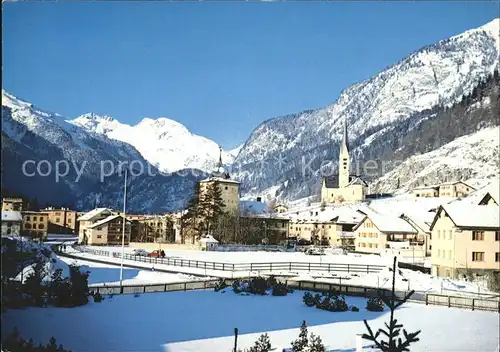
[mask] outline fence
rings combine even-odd
[[[398,266],[399,268],[408,269],[415,271],[419,271],[426,274],[431,274],[431,268],[425,267],[421,265],[407,263],[405,262],[398,261]]]
[[[115,285],[90,285],[89,288],[92,292],[103,294],[135,294],[142,293],[165,292],[197,290],[214,288],[218,280],[207,280],[203,281],[198,281],[175,283],[158,284],[140,285],[127,285],[123,286]]]
[[[226,244],[216,244],[207,248],[207,250],[214,251],[219,251],[223,252],[230,251],[268,251],[277,252],[275,251],[286,252],[288,247],[280,245],[248,245]]]
[[[377,273],[386,267],[378,265],[352,264],[324,263],[296,262],[243,263],[234,263],[212,262],[168,257],[164,258],[142,256],[125,253],[123,259],[139,262],[193,268],[234,272],[237,271],[248,272],[263,271],[267,272],[280,271],[317,271],[336,272],[359,273]],[[81,251],[92,254],[102,256],[121,258],[121,253],[85,248],[80,248]]]
[[[178,283],[140,285],[115,286],[91,286],[90,289],[101,294],[133,294],[159,292],[166,292],[196,290],[214,288],[216,284],[219,280],[207,280],[205,281],[197,281]],[[450,296],[418,292],[416,292],[411,296],[409,301],[430,305],[444,306],[458,308],[465,308],[475,310],[491,311],[500,313],[500,300],[495,300],[466,297]],[[391,290],[360,286],[304,281],[288,280],[282,277],[275,278],[284,283],[289,287],[294,289],[321,292],[332,292],[339,293],[350,296],[356,296],[368,298],[382,296],[389,296],[392,294]],[[404,291],[396,291],[395,296],[396,300],[402,300],[408,292]],[[225,279],[226,284],[231,285],[235,279]]]

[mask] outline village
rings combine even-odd
[[[25,236],[41,241],[49,241],[52,237],[74,239],[79,244],[93,246],[124,246],[144,250],[142,254],[157,255],[170,250],[245,251],[289,251],[296,248],[310,254],[321,254],[324,248],[339,248],[344,251],[386,257],[397,256],[400,261],[414,264],[438,277],[459,278],[486,277],[499,271],[500,255],[499,186],[495,181],[477,190],[462,180],[415,187],[410,193],[371,199],[367,191],[367,184],[360,175],[351,175],[347,129],[345,125],[339,156],[339,174],[322,178],[321,202],[291,206],[273,201],[267,204],[259,197],[253,200],[240,200],[240,183],[225,172],[221,162],[208,178],[200,181],[190,209],[160,215],[128,214],[118,210],[104,207],[82,212],[73,209],[48,207],[40,210],[24,210],[26,205],[21,198],[3,198],[2,203],[2,234]],[[202,212],[199,206],[203,200],[211,208]]]

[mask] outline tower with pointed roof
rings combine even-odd
[[[349,174],[350,176],[349,169],[350,169],[349,165],[350,161],[349,154],[348,142],[347,129],[347,121],[345,121],[343,128],[343,136],[342,141],[340,146],[339,157],[339,188],[346,188],[349,183]]]
[[[199,192],[200,200],[202,199],[209,185],[216,183],[220,191],[222,199],[224,203],[224,211],[231,213],[238,213],[239,209],[239,188],[240,184],[238,181],[230,179],[230,175],[224,168],[222,160],[222,148],[219,146],[219,160],[217,166],[207,179],[201,180],[199,182]]]

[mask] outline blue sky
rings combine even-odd
[[[243,142],[260,122],[276,116],[324,106],[335,101],[342,90],[351,84],[369,77],[421,47],[486,23],[499,15],[499,4],[488,2],[377,2],[311,2],[250,3],[226,2],[110,2],[43,2],[3,3],[3,89],[44,109],[60,113],[70,118],[89,112],[111,115],[124,123],[134,124],[146,117],[168,117],[182,123],[193,132],[214,140],[228,149]]]

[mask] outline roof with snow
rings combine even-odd
[[[212,176],[205,179],[198,181],[201,182],[211,182],[213,181],[225,183],[229,183],[240,184],[240,182],[234,180],[228,179],[230,178],[216,177],[212,177]]]
[[[288,211],[277,215],[280,217],[286,217],[295,222],[312,223],[317,223],[330,222],[334,223],[357,224],[364,217],[358,213],[356,207],[350,205],[332,206],[327,206],[323,207],[320,205],[315,205],[296,211]]]
[[[2,221],[22,221],[22,213],[19,211],[1,211],[1,217]]]
[[[461,201],[451,203],[442,205],[439,209],[430,228],[432,230],[442,211],[445,211],[455,225],[457,227],[464,228],[495,229],[500,229],[500,207],[497,205],[477,205]]]
[[[427,217],[427,219],[419,214],[420,215],[408,214],[403,213],[400,217],[402,218],[406,218],[406,222],[407,220],[413,227],[417,227],[422,231],[426,233],[430,233],[430,226],[432,222],[434,215],[434,213],[428,213],[432,218]]]
[[[413,190],[419,190],[430,189],[437,190],[439,189],[439,185],[426,185],[422,186],[414,187]]]
[[[266,207],[267,207],[266,203],[258,201],[246,200],[240,200],[239,202],[239,206],[240,214],[244,214],[243,215],[248,213],[249,215],[254,214],[261,214],[266,213]]]
[[[218,243],[220,242],[216,240],[213,236],[209,235],[206,236],[200,239],[200,243]]]
[[[498,205],[500,205],[500,186],[497,182],[493,182],[485,188],[485,192],[483,196],[479,202],[479,204],[487,204],[487,202],[491,199]]]
[[[403,219],[399,217],[393,215],[387,214],[383,214],[375,211],[367,207],[360,207],[359,212],[365,214],[364,218],[359,224],[354,227],[354,231],[362,225],[366,219],[370,219],[378,230],[384,233],[419,233],[410,223]]]
[[[119,215],[111,215],[95,223],[88,227],[90,228],[94,228],[100,226],[117,218],[121,218],[123,216]]]
[[[79,221],[86,221],[90,220],[96,216],[99,215],[105,211],[109,211],[111,214],[111,210],[107,208],[96,208],[86,213],[77,219]]]

